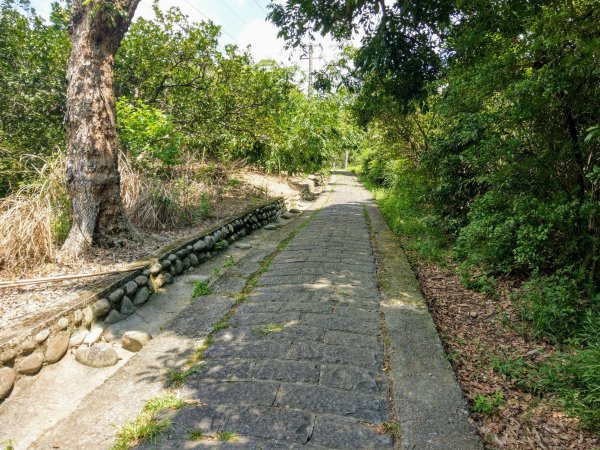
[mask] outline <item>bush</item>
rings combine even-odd
[[[154,169],[163,165],[172,165],[178,162],[180,155],[180,147],[181,135],[176,130],[171,118],[163,112],[140,101],[131,103],[125,98],[121,98],[117,103],[118,130],[121,141],[126,152],[130,155],[135,166],[146,169]]]
[[[552,276],[540,276],[532,278],[514,295],[515,305],[522,319],[530,322],[535,336],[539,338],[545,338],[553,343],[558,344],[568,339],[594,341],[589,334],[599,330],[600,326],[595,322],[600,320],[599,307],[586,300],[584,294],[580,289],[576,280],[564,275],[554,275]]]

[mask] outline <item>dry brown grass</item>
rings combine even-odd
[[[147,230],[160,230],[194,224],[211,216],[211,202],[220,193],[220,185],[226,181],[225,171],[219,166],[210,166],[187,161],[180,166],[162,170],[160,178],[148,176],[140,171],[133,169],[127,160],[123,158],[120,162],[121,182],[121,194],[128,215],[133,224],[140,228]],[[212,179],[216,176],[217,180]]]
[[[233,193],[227,189],[234,189],[236,197],[245,197],[242,193],[248,186],[231,187],[228,183],[227,174],[230,170],[219,165],[199,164],[192,157],[179,166],[162,170],[159,177],[155,174],[149,175],[134,168],[126,158],[122,157],[119,162],[121,178],[121,194],[127,214],[134,225],[142,230],[151,231],[171,230],[197,224],[213,215],[224,192]],[[63,153],[43,160],[35,177],[36,181],[0,200],[0,271],[9,276],[19,276],[22,271],[41,263],[54,262],[56,255],[70,228],[70,206],[64,182],[66,167],[66,158]]]
[[[21,188],[16,192],[0,200],[0,269],[17,270],[30,265],[34,262],[46,262],[54,260],[57,251],[59,239],[64,239],[64,235],[69,227],[68,203],[65,185],[63,180],[66,166],[64,157],[60,156],[53,158],[40,158],[43,162],[41,168],[37,169],[36,181]]]

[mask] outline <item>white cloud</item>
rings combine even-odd
[[[221,23],[222,18],[219,14],[219,9],[215,2],[204,0],[160,0],[159,5],[160,9],[165,11],[172,7],[177,7],[185,14],[189,16],[191,21],[197,22],[202,21],[206,21],[207,17],[216,23]],[[142,17],[150,19],[154,17],[152,6],[152,0],[142,0],[136,10],[135,18]]]
[[[284,50],[285,42],[277,37],[278,28],[273,24],[260,19],[254,19],[241,29],[238,39],[239,44],[243,49],[250,44],[250,50],[255,61],[259,61],[263,59],[273,59],[285,65],[296,64],[300,66],[302,70],[307,70],[308,62],[299,58],[307,56],[297,49]],[[318,70],[323,67],[326,63],[337,59],[339,52],[336,44],[330,38],[320,38],[314,41],[314,70]]]
[[[277,29],[273,24],[266,22],[262,19],[254,19],[244,26],[241,30],[238,37],[239,45],[243,48],[249,45],[251,46],[251,53],[256,62],[265,59],[273,59],[284,64],[289,64],[289,57],[290,53],[284,50],[284,41],[277,37]]]

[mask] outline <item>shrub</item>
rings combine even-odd
[[[522,319],[531,323],[533,331],[536,336],[545,338],[554,343],[558,343],[573,335],[584,313],[580,292],[575,281],[564,276],[550,276],[536,277],[527,282],[515,295],[514,299],[516,308]]]
[[[126,98],[122,98],[117,102],[118,128],[119,136],[124,147],[131,156],[135,166],[146,169],[155,169],[165,165],[172,165],[178,162],[180,155],[180,149],[181,135],[176,130],[171,118],[160,110],[145,104],[141,101],[131,102]]]

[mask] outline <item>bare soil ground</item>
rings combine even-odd
[[[527,340],[518,328],[519,320],[509,296],[515,282],[506,281],[500,285],[498,292],[494,297],[466,289],[455,272],[429,263],[418,262],[413,258],[412,262],[437,327],[464,393],[471,404],[477,395],[491,395],[501,391],[505,404],[492,414],[471,414],[486,445],[490,448],[523,449],[597,449],[600,443],[594,434],[579,428],[577,419],[568,417],[552,398],[540,398],[518,388],[512,382],[493,370],[493,359],[518,356],[529,358],[544,358],[556,351],[549,343]]]
[[[149,255],[171,242],[187,235],[209,229],[217,223],[269,198],[285,197],[288,207],[295,206],[300,199],[298,185],[304,181],[301,177],[292,177],[269,175],[249,169],[240,169],[228,174],[228,178],[223,181],[224,185],[222,189],[216,189],[219,194],[210,196],[210,216],[194,225],[159,231],[143,231],[143,242],[123,242],[122,246],[108,249],[104,248],[93,248],[85,257],[67,264],[47,263],[39,263],[24,270],[12,271],[6,270],[0,271],[0,280],[13,280],[108,271],[123,268],[128,264]],[[36,321],[36,317],[42,313],[67,304],[75,297],[105,280],[106,276],[9,288],[0,288],[0,330],[17,327]],[[230,179],[240,180],[239,184],[225,184]]]

